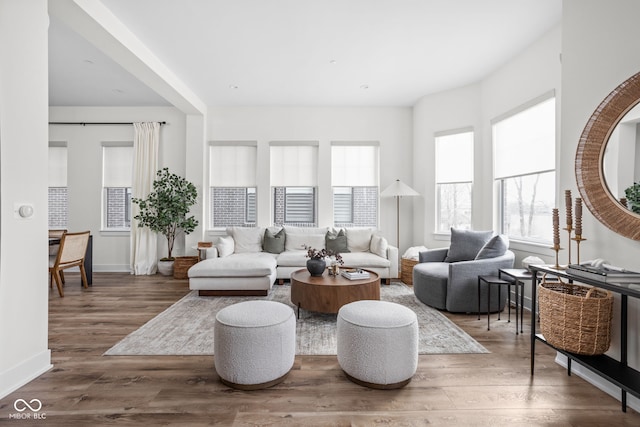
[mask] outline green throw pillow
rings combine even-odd
[[[284,228],[283,228],[275,234],[267,228],[264,235],[263,246],[264,251],[270,253],[279,254],[285,250],[285,232]]]
[[[325,246],[327,251],[331,251],[334,253],[346,253],[350,252],[348,248],[347,241],[347,236],[342,228],[338,233],[334,230],[329,230],[326,235],[325,240]]]

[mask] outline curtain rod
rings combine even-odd
[[[90,125],[132,125],[135,123],[131,122],[49,122],[50,125],[79,125],[83,126]],[[164,125],[168,123],[166,121],[162,121],[157,123],[161,124],[159,125]]]

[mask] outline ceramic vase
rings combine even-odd
[[[174,264],[174,260],[159,260],[158,263],[158,271],[161,275],[166,276],[173,276]]]
[[[306,266],[311,276],[315,276],[317,277],[322,275],[326,267],[326,263],[324,259],[318,259],[312,258],[307,261]]]

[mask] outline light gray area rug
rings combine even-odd
[[[105,355],[213,355],[214,328],[215,314],[222,308],[235,303],[255,299],[264,299],[282,302],[297,310],[290,300],[290,285],[274,285],[267,297],[201,297],[193,291],[125,338],[106,352]],[[397,282],[381,286],[381,300],[390,301],[401,304],[412,309],[418,315],[419,331],[419,354],[489,353],[486,349],[437,310],[427,306],[416,299],[412,289],[401,283]],[[336,355],[336,315],[315,313],[301,310],[300,317],[297,321],[297,355]]]

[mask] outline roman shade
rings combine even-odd
[[[378,186],[378,145],[332,145],[331,150],[331,160],[332,186],[337,187]]]
[[[271,186],[276,187],[297,186],[316,187],[318,181],[317,177],[318,171],[318,148],[317,144],[292,145],[282,145],[272,144],[270,148],[270,170]]]
[[[48,169],[48,187],[67,187],[67,149],[66,145],[54,145],[50,144],[49,148]]]
[[[103,187],[132,187],[133,165],[133,146],[129,145],[125,146],[119,145],[114,146],[110,145],[103,145]]]
[[[555,169],[555,98],[552,93],[535,100],[504,116],[492,121],[495,163],[494,168],[494,177],[498,179],[531,174]]]
[[[474,165],[473,158],[474,154],[473,145],[473,131],[442,135],[437,134],[435,138],[436,152],[436,183],[448,183],[473,182]]]
[[[210,185],[216,187],[252,187],[256,186],[257,149],[256,145],[241,144],[215,145],[210,145]]]

